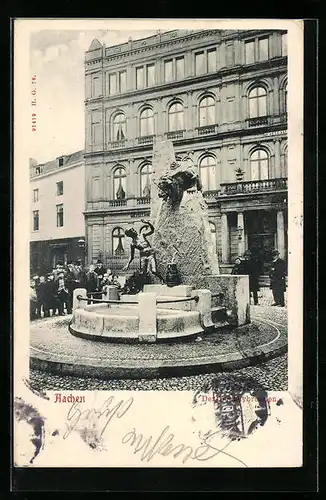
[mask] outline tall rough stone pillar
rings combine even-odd
[[[280,256],[283,260],[284,257],[285,251],[285,240],[284,219],[284,215],[282,210],[277,211],[277,243],[278,251],[280,252]]]
[[[152,174],[151,185],[151,220],[155,228],[156,217],[157,217],[158,210],[161,204],[161,200],[158,196],[158,192],[157,185],[159,179],[163,174],[169,170],[169,165],[175,161],[175,157],[174,152],[173,145],[172,141],[158,141],[154,143],[152,168],[153,168]]]
[[[160,177],[164,174],[172,175],[185,173],[190,168],[194,173],[198,167],[189,159],[183,160],[171,169],[171,163],[175,160],[172,141],[163,141],[155,143],[153,158],[153,170],[151,196],[151,220],[155,228],[152,243],[156,251],[158,271],[165,278],[168,264],[176,263],[183,284],[193,284],[195,279],[205,275],[219,274],[218,260],[209,225],[208,208],[202,193],[195,185],[184,191],[180,202],[174,205],[168,201],[158,197],[157,183]]]

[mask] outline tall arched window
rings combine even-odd
[[[116,141],[123,140],[126,138],[126,118],[124,114],[123,113],[119,113],[114,117],[113,121],[112,134],[112,141]]]
[[[151,184],[152,166],[150,163],[146,163],[141,167],[140,172],[140,196],[149,197],[150,195]]]
[[[183,106],[182,104],[177,102],[171,105],[168,111],[168,127],[169,131],[175,131],[184,130],[184,111]]]
[[[112,246],[113,254],[116,255],[123,254],[124,252],[124,240],[125,236],[123,228],[117,227],[113,230],[112,235]]]
[[[209,225],[212,239],[214,251],[216,252],[217,248],[216,233],[216,227],[214,223],[210,221],[209,220]]]
[[[199,127],[216,124],[215,123],[215,101],[213,97],[209,96],[205,97],[200,101],[199,106]]]
[[[152,109],[148,108],[146,108],[141,112],[140,117],[140,136],[147,136],[154,135],[154,115]]]
[[[249,101],[249,118],[253,118],[265,116],[267,115],[267,93],[264,87],[258,86],[251,90],[248,97]]]
[[[120,200],[125,199],[126,195],[126,172],[124,168],[123,167],[119,167],[114,170],[113,181],[113,185],[114,199]]]
[[[281,155],[282,169],[282,177],[287,177],[288,175],[288,148],[286,144]]]
[[[283,110],[286,114],[287,110],[287,105],[288,101],[287,97],[288,87],[288,82],[286,81],[283,88],[283,106],[284,108]]]
[[[251,154],[250,158],[251,176],[251,180],[264,180],[269,178],[269,159],[268,155],[266,151],[262,149],[257,149]]]
[[[204,156],[200,162],[200,177],[202,185],[203,191],[210,191],[216,189],[216,161],[214,157],[210,156]]]

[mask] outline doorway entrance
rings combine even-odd
[[[276,215],[275,211],[264,211],[248,211],[246,215],[248,242],[248,248],[259,262],[261,267],[261,274],[266,275],[269,271],[270,264],[272,260],[272,250],[275,249],[276,241]]]

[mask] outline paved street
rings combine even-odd
[[[210,384],[215,378],[225,377],[224,373],[209,373],[201,375],[194,375],[186,377],[178,377],[132,380],[127,379],[105,380],[94,378],[56,375],[43,372],[36,370],[30,370],[30,376],[31,382],[36,389],[60,390],[180,390],[200,390],[204,384]],[[267,390],[277,390],[281,391],[287,389],[287,354],[258,365],[231,372],[233,376],[252,379],[257,383]],[[260,318],[273,321],[279,324],[287,325],[287,308],[271,307],[273,300],[271,291],[268,289],[263,289],[260,294],[259,302],[259,306],[251,306],[251,313],[252,317]]]

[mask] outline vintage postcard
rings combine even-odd
[[[303,241],[303,20],[221,20],[15,19],[14,24],[14,352],[13,467],[234,467],[302,467]]]

